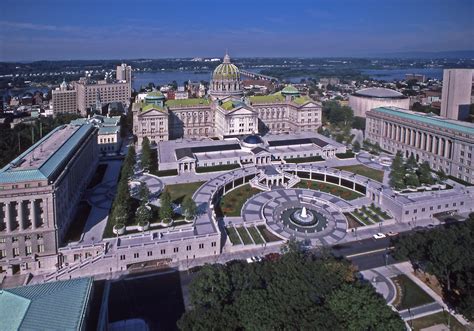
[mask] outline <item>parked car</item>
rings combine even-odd
[[[392,237],[392,236],[396,236],[400,233],[391,231],[387,233],[386,234],[386,235]]]
[[[377,233],[373,235],[373,238],[376,239],[381,239],[386,237],[386,235],[382,233]]]

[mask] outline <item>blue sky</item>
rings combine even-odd
[[[155,1],[91,0],[49,0],[45,1],[13,0],[2,0],[0,22],[0,61],[24,61],[44,59],[109,59],[215,56],[221,57],[226,48],[233,57],[256,56],[301,56],[308,57],[331,56],[361,56],[395,52],[469,50],[474,49],[474,0],[327,0],[323,1],[275,0],[221,0],[217,1],[201,0]]]

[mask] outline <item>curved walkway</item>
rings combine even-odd
[[[264,219],[268,227],[279,236],[288,239],[294,237],[300,240],[310,240],[312,245],[319,245],[334,244],[346,236],[347,222],[345,216],[340,212],[340,208],[349,208],[352,206],[348,202],[332,195],[317,191],[305,189],[279,189],[274,191],[260,193],[248,200],[242,209],[242,216],[245,222],[252,222]],[[284,211],[290,208],[305,206],[322,214],[327,219],[327,225],[322,231],[313,231],[299,227],[291,227],[284,223],[281,216]]]
[[[356,155],[356,159],[361,163],[366,166],[377,170],[386,171],[390,169],[390,168],[391,167],[382,165],[378,162],[371,160],[374,156],[371,154],[367,152],[360,152],[360,153]]]

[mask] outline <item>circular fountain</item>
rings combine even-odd
[[[292,215],[292,219],[301,225],[305,226],[306,225],[313,225],[314,218],[315,218],[312,212],[307,210],[305,206],[302,207],[304,208],[295,210]]]

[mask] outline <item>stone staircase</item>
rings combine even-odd
[[[251,187],[256,188],[263,191],[269,191],[272,189],[266,185],[262,184],[260,181],[264,179],[265,176],[262,174],[258,174],[258,175],[251,179],[249,183]]]

